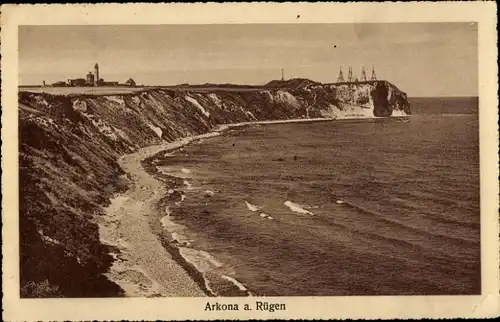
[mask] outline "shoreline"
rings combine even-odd
[[[163,144],[144,147],[135,152],[121,156],[118,160],[119,165],[130,177],[132,181],[128,190],[113,197],[109,206],[104,208],[105,214],[99,221],[99,228],[101,243],[112,246],[119,250],[118,254],[110,253],[114,258],[113,265],[105,275],[123,289],[126,297],[202,296],[216,296],[209,286],[203,272],[196,268],[196,265],[182,256],[181,248],[155,233],[152,227],[152,220],[159,221],[157,206],[168,190],[165,183],[151,175],[144,167],[142,162],[155,156],[160,153],[172,151],[199,140],[220,135],[230,129],[253,125],[296,123],[359,121],[365,122],[400,117],[400,116],[383,118],[371,117],[357,117],[337,119],[326,118],[273,120],[265,121],[254,121],[220,125],[206,133],[187,137]],[[177,224],[166,216],[171,225]]]

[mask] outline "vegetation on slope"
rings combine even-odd
[[[128,180],[116,161],[119,156],[146,146],[206,132],[220,124],[250,121],[321,117],[325,109],[336,107],[340,111],[344,108],[343,101],[353,99],[353,94],[358,92],[355,102],[368,102],[375,92],[370,88],[361,89],[321,85],[300,80],[289,82],[290,90],[281,88],[253,91],[221,91],[200,93],[170,89],[158,89],[128,94],[100,96],[88,95],[70,96],[19,92],[19,172],[21,297],[97,297],[122,295],[123,291],[104,276],[114,259],[109,255],[112,246],[105,245],[99,235],[99,224],[104,208],[114,194],[127,189]],[[371,99],[384,108],[392,110],[396,103],[407,104],[404,96],[393,91],[391,98],[383,93]]]

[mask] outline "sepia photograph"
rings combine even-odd
[[[300,23],[301,15],[297,12],[296,22],[276,23],[38,24],[20,24],[17,28],[17,170],[18,221],[18,298],[25,299],[205,298],[195,310],[202,312],[237,311],[278,312],[292,309],[287,297],[484,296],[483,212],[480,114],[479,21],[379,22],[335,22]],[[225,301],[231,299],[252,298],[252,302]]]
[[[477,23],[393,23],[389,24],[221,25],[151,26],[20,26],[19,31],[19,134],[21,297],[161,296],[262,296],[454,294],[481,294],[480,256]]]

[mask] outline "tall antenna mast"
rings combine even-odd
[[[360,79],[360,81],[367,81],[366,70],[365,72],[365,68],[363,65]]]
[[[337,80],[338,83],[345,82],[342,70],[342,67],[340,67],[340,70]]]
[[[371,80],[373,81],[377,80],[377,78],[375,72],[374,66],[372,66],[372,71]]]
[[[349,66],[348,75],[348,82],[352,82],[353,81],[352,68],[353,67]]]

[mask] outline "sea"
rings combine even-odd
[[[155,161],[158,171],[181,178],[182,184],[169,191],[182,194],[181,200],[168,204],[167,215],[161,218],[172,242],[177,244],[184,259],[204,275],[206,289],[213,295],[308,296],[383,295],[453,295],[481,293],[478,98],[415,98],[410,100],[413,114],[403,121],[391,118],[300,123],[254,125],[228,130],[221,135],[198,141],[177,150],[158,155]]]

